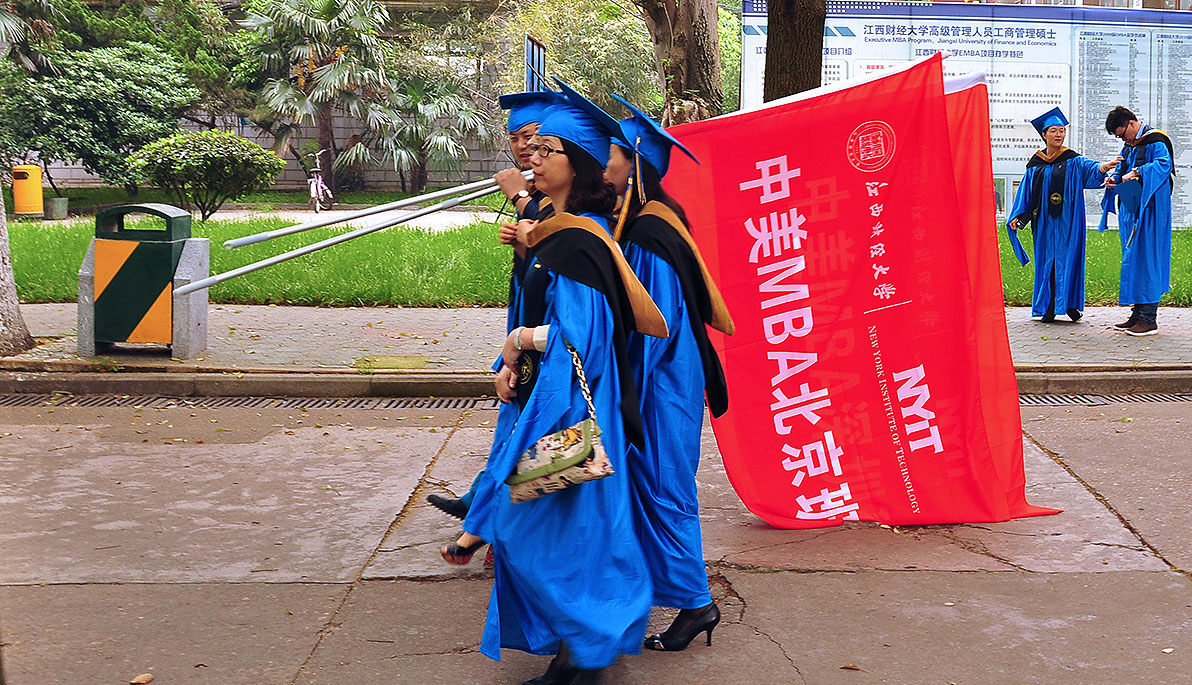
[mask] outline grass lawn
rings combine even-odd
[[[1121,250],[1118,231],[1095,232],[1090,230],[1087,235],[1086,270],[1086,302],[1088,306],[1117,305],[1120,277]],[[1192,307],[1192,230],[1177,230],[1173,232],[1171,275],[1171,291],[1160,300],[1163,306]],[[1007,304],[1013,306],[1030,306],[1035,265],[1033,261],[1025,266],[1020,265],[1013,253],[1004,229],[998,233],[1004,296]],[[1023,229],[1020,233],[1020,239],[1029,255],[1033,257],[1032,231]]]
[[[210,301],[221,303],[266,303],[335,306],[503,306],[507,297],[510,251],[497,243],[495,223],[482,223],[440,233],[398,228],[379,232],[219,284],[209,291]],[[12,258],[20,299],[25,302],[74,302],[77,295],[77,273],[94,231],[94,220],[84,219],[51,226],[38,221],[12,221],[9,226]],[[212,239],[211,272],[220,273],[350,230],[330,227],[228,251],[221,248],[222,241],[289,225],[280,219],[254,218],[249,220],[194,222],[193,235]],[[1089,306],[1117,304],[1120,257],[1118,232],[1089,232],[1085,287]],[[1192,230],[1180,230],[1173,234],[1172,290],[1161,303],[1168,306],[1192,306]],[[1011,306],[1030,306],[1034,264],[1019,266],[1004,231],[999,232],[999,243],[1005,301]],[[1032,253],[1030,230],[1020,232],[1028,253]]]
[[[393,229],[369,235],[224,282],[209,289],[209,300],[216,303],[329,305],[348,306],[503,306],[507,298],[510,263],[510,249],[497,243],[495,223],[477,223],[460,229],[436,233],[412,229]],[[94,233],[94,221],[84,220],[49,226],[37,221],[16,221],[9,224],[12,259],[19,297],[24,302],[74,302],[77,297],[77,273]],[[194,222],[192,235],[211,239],[211,271],[218,274],[350,230],[328,227],[231,250],[222,249],[222,241],[291,225],[285,220],[256,218],[245,221]],[[128,221],[130,229],[144,222],[155,228],[161,225],[147,219]]]

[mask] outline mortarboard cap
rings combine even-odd
[[[504,94],[499,97],[499,103],[502,108],[509,110],[507,131],[514,132],[531,123],[541,123],[542,118],[548,108],[561,101],[559,94],[551,90]]]
[[[623,136],[619,123],[599,107],[555,77],[561,91],[560,102],[549,109],[540,122],[539,135],[555,136],[575,144],[591,155],[603,167],[608,165],[610,142],[617,141],[619,145]]]
[[[1060,109],[1057,107],[1030,121],[1041,137],[1048,127],[1053,126],[1067,126],[1069,122]]]
[[[670,134],[656,121],[618,95],[614,94],[611,96],[627,107],[633,116],[620,122],[620,126],[628,145],[615,141],[627,149],[634,150],[663,177],[667,172],[672,147],[677,147],[699,165],[699,160],[686,147]]]

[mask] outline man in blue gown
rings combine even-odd
[[[510,149],[517,166],[497,173],[494,178],[516,212],[516,219],[537,219],[541,210],[549,210],[549,200],[522,176],[522,171],[529,168],[531,142],[538,129],[541,119],[550,107],[562,101],[556,91],[546,90],[504,94],[499,97],[499,106],[510,111],[507,121]],[[514,247],[507,312],[507,333],[513,330],[520,318],[519,311],[521,282],[525,275],[528,262],[525,246],[517,243],[515,223],[505,223],[498,236],[501,242]],[[479,480],[478,474],[467,492],[459,498],[450,498],[435,494],[428,495],[427,501],[445,513],[461,519],[465,516],[474,498]],[[498,424],[514,420],[515,416],[506,405],[499,411]],[[493,371],[499,371],[501,363],[499,357],[493,365]]]
[[[1035,152],[1028,162],[1026,171],[1008,215],[1007,227],[1015,254],[1024,266],[1029,261],[1016,232],[1028,223],[1033,223],[1035,268],[1031,315],[1051,323],[1058,312],[1065,312],[1074,323],[1081,318],[1085,302],[1086,217],[1083,190],[1102,187],[1105,173],[1113,163],[1100,164],[1064,146],[1068,121],[1058,107],[1031,121],[1045,142],[1045,148]]]
[[[1106,183],[1108,189],[1102,204],[1104,212],[1100,230],[1104,230],[1107,213],[1117,212],[1122,256],[1119,304],[1133,306],[1130,318],[1115,327],[1133,336],[1146,336],[1157,334],[1157,312],[1159,300],[1170,288],[1172,225],[1171,201],[1174,158],[1172,142],[1166,133],[1140,122],[1130,109],[1120,106],[1110,112],[1106,121],[1106,131],[1124,142],[1116,172]],[[1133,189],[1127,185],[1141,184]]]

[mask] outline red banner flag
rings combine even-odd
[[[1023,444],[1020,409],[1007,331],[999,254],[987,85],[983,74],[945,79],[945,103],[953,152],[953,162],[974,306],[971,318],[981,401],[991,454],[1013,516],[1056,513],[1060,510],[1031,507],[1024,502]]]
[[[987,156],[958,157],[949,138],[967,146],[981,144],[968,135],[982,124],[988,148],[988,119],[959,108],[953,133],[938,56],[848,88],[802,97],[759,110],[675,127],[670,130],[704,162],[701,167],[676,154],[667,177],[667,187],[684,205],[705,258],[738,325],[732,337],[710,332],[723,360],[730,393],[730,411],[712,423],[731,483],[750,510],[773,525],[786,528],[819,527],[856,519],[898,524],[992,521],[1055,512],[1025,502],[1020,434],[1017,392],[1006,337],[995,240],[983,207],[969,207],[993,183]]]

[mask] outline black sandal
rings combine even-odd
[[[462,566],[467,565],[477,550],[488,543],[482,539],[468,546],[461,546],[455,542],[451,542],[440,549],[440,553],[444,561],[448,564]]]

